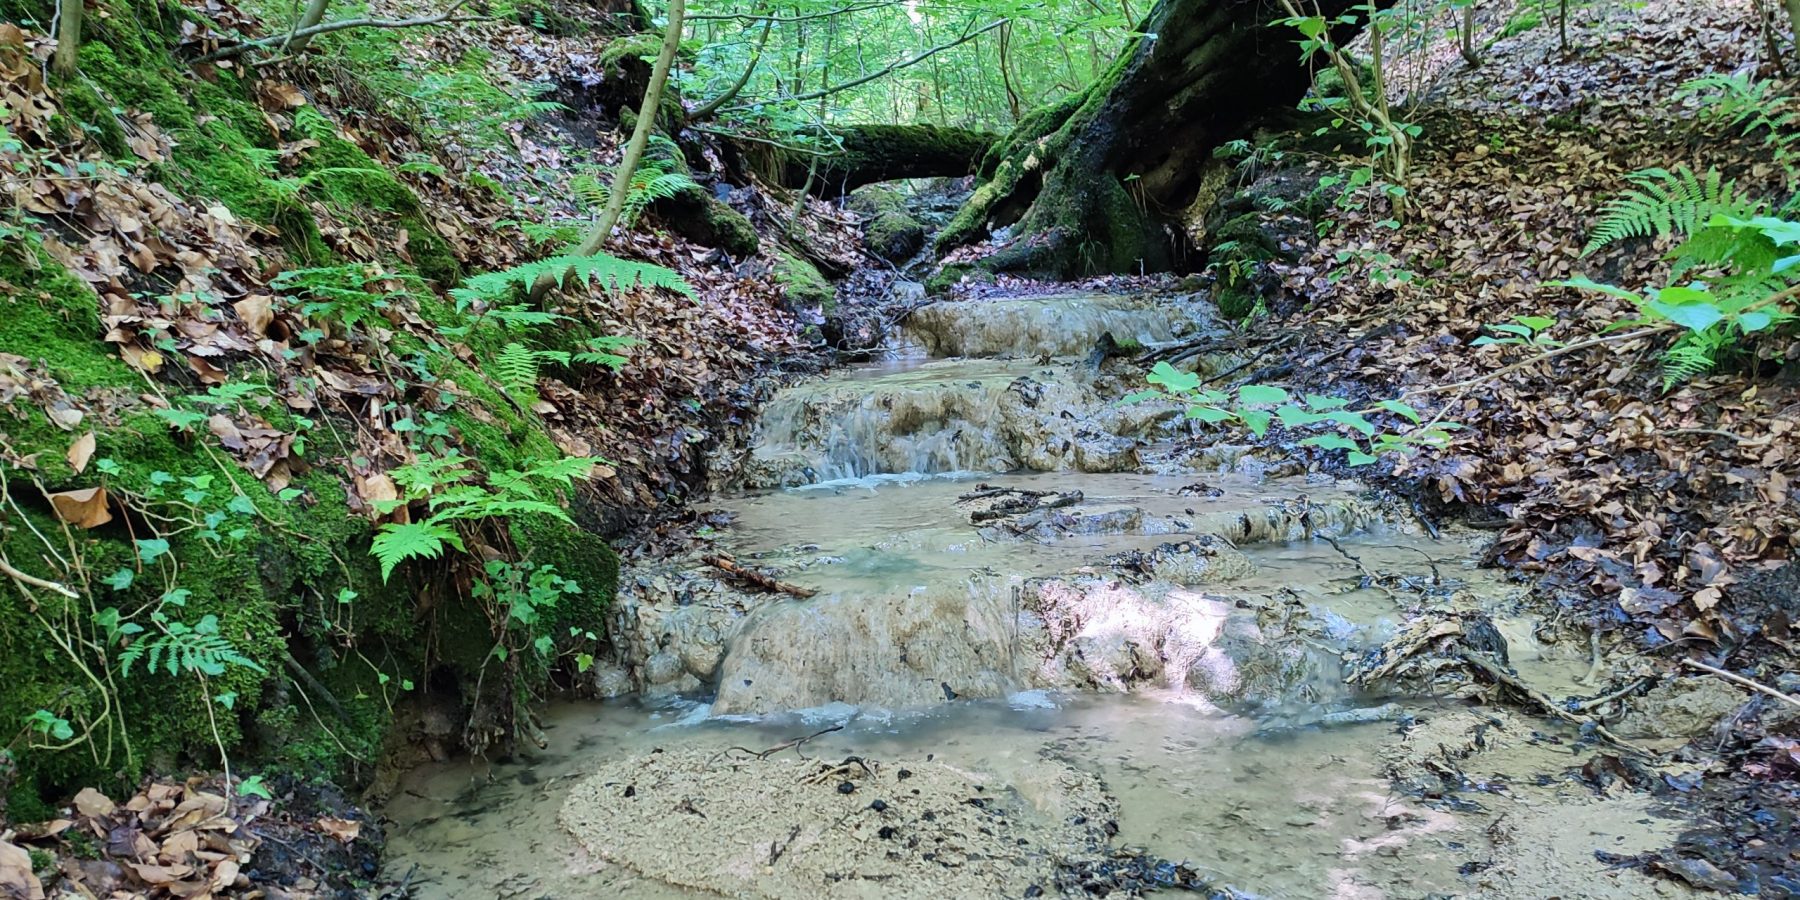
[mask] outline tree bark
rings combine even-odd
[[[834,129],[842,149],[817,157],[771,149],[764,145],[744,145],[743,150],[756,162],[762,176],[785,188],[799,189],[807,183],[809,170],[813,171],[811,193],[833,199],[865,185],[883,181],[932,177],[959,177],[973,174],[980,160],[998,140],[998,135],[973,130],[926,125],[850,125]]]
[[[59,0],[58,13],[57,46],[54,53],[53,66],[58,74],[68,78],[78,72],[78,49],[84,9],[83,0]]]
[[[310,42],[312,34],[302,32],[321,24],[328,9],[330,0],[309,0],[309,4],[290,32],[283,49],[289,52],[297,53],[305,49]]]
[[[1015,238],[987,263],[992,268],[1060,279],[1105,272],[1164,271],[1182,266],[1190,249],[1176,219],[1196,195],[1202,169],[1216,146],[1245,133],[1266,112],[1291,109],[1310,86],[1310,71],[1301,63],[1292,28],[1273,23],[1282,16],[1277,5],[1259,0],[1159,0],[1113,66],[1085,92],[1031,114],[982,164],[990,178],[965,205],[938,240],[939,251],[983,239],[996,228],[1017,225]],[[1353,0],[1321,0],[1321,11],[1331,18],[1349,9]]]

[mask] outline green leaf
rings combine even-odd
[[[443,525],[428,521],[402,524],[390,523],[383,525],[371,544],[371,552],[379,561],[384,582],[390,577],[393,569],[401,562],[411,559],[434,559],[441,556],[446,546],[452,546],[459,550],[464,549],[460,537],[451,529]]]
[[[1288,402],[1290,398],[1287,391],[1279,387],[1264,385],[1244,385],[1237,390],[1241,402],[1251,405],[1274,405]]]
[[[1378,402],[1376,407],[1397,414],[1417,425],[1422,421],[1422,415],[1413,407],[1401,401],[1391,399]]]
[[[1188,408],[1185,414],[1186,418],[1197,419],[1212,424],[1216,424],[1227,421],[1233,418],[1233,414],[1228,411],[1214,407],[1196,405]]]
[[[1117,401],[1117,405],[1127,405],[1139,403],[1165,396],[1164,392],[1156,389],[1146,389],[1130,393]]]
[[[1323,414],[1308,412],[1297,406],[1290,404],[1279,407],[1275,412],[1282,425],[1286,427],[1295,428],[1315,424],[1328,418]]]
[[[1172,393],[1183,393],[1195,390],[1200,386],[1201,378],[1197,373],[1180,371],[1166,361],[1159,361],[1146,378],[1149,383],[1161,386]]]
[[[1599,292],[1638,303],[1642,303],[1644,299],[1641,295],[1617,286],[1599,283],[1585,277],[1579,277],[1562,281],[1549,282],[1547,286],[1562,287]]]
[[[228,691],[214,696],[212,699],[227,710],[234,710],[237,697],[237,693]]]
[[[264,783],[263,776],[259,774],[242,779],[237,786],[237,793],[241,796],[254,796],[273,801],[274,796],[271,790]]]
[[[1746,333],[1753,333],[1765,329],[1775,321],[1774,316],[1766,311],[1754,310],[1739,315],[1736,320],[1739,327]]]
[[[1315,446],[1324,449],[1340,449],[1354,451],[1360,451],[1360,446],[1350,439],[1334,434],[1325,434],[1310,437],[1300,442],[1301,446]]]
[[[1377,457],[1360,451],[1352,451],[1347,456],[1347,464],[1351,466],[1362,466],[1377,462]]]
[[[1657,300],[1649,301],[1644,304],[1646,308],[1675,323],[1693,331],[1701,331],[1723,320],[1725,316],[1707,292],[1672,287],[1662,290]],[[1690,299],[1696,295],[1706,297],[1706,301]],[[1675,299],[1665,299],[1673,295]]]
[[[1255,436],[1260,437],[1266,434],[1272,421],[1272,416],[1268,411],[1253,409],[1239,410],[1237,415]]]
[[[103,578],[102,582],[113,589],[119,591],[126,590],[134,581],[134,572],[128,568],[121,568],[112,574]]]
[[[1545,330],[1555,325],[1557,320],[1550,317],[1525,315],[1514,317],[1516,321],[1535,332]]]
[[[1342,408],[1348,405],[1348,399],[1344,398],[1311,394],[1307,394],[1304,399],[1307,406],[1314,410],[1325,411]]]
[[[1326,414],[1326,418],[1336,423],[1350,427],[1366,435],[1373,435],[1377,430],[1375,426],[1359,413],[1339,410]]]
[[[135,541],[139,560],[144,563],[150,563],[171,551],[169,541],[158,538],[152,539],[139,539]]]

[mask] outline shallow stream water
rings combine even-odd
[[[1354,482],[1275,477],[1206,457],[1185,471],[1145,474],[1138,456],[1100,452],[1114,439],[1139,447],[1178,437],[1179,415],[1131,419],[1107,404],[1109,375],[1079,357],[1105,333],[1151,342],[1196,326],[1181,310],[1109,299],[1065,299],[930,311],[911,344],[985,358],[881,363],[787,391],[770,403],[759,436],[746,482],[791,487],[742,492],[714,504],[734,521],[710,546],[817,593],[805,599],[726,590],[693,558],[628,571],[615,632],[621,675],[641,692],[602,703],[561,703],[544,712],[545,747],[510,760],[432,764],[410,771],[390,800],[387,881],[419,897],[1034,896],[1068,860],[1047,848],[1087,827],[1085,850],[1186,863],[1213,885],[1263,897],[1662,896],[1675,888],[1601,866],[1592,855],[1652,848],[1680,826],[1638,799],[1601,801],[1564,773],[1581,762],[1573,737],[1539,721],[1451,701],[1353,691],[1341,681],[1341,661],[1391,638],[1419,601],[1370,573],[1428,584],[1443,607],[1492,621],[1522,679],[1555,696],[1577,693],[1590,663],[1583,648],[1539,644],[1535,620],[1515,609],[1521,589],[1475,567],[1479,535],[1425,536]],[[855,756],[862,774],[832,775],[795,807],[843,811],[771,836],[742,803],[802,758],[832,763]],[[973,804],[996,819],[955,834],[957,861],[949,864],[925,793],[904,788],[905,766],[933,768],[950,809]],[[1064,505],[991,519],[968,494],[1052,497]],[[677,756],[690,775],[640,785],[637,776]],[[1454,790],[1399,789],[1400,785],[1450,770],[1459,774]],[[1105,815],[1098,849],[1089,815],[1070,812],[1078,796]],[[1003,831],[1018,857],[995,867],[994,828]],[[898,849],[908,834],[939,842],[935,854]],[[786,870],[827,858],[816,884]],[[1132,577],[1119,560],[1153,558],[1156,564]]]

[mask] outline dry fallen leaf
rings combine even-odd
[[[96,434],[90,430],[74,441],[67,452],[66,458],[71,468],[76,475],[84,471],[96,449]]]
[[[41,883],[34,874],[29,852],[9,842],[0,841],[0,896],[12,900],[42,900],[45,896]]]
[[[86,817],[101,817],[109,815],[116,810],[116,804],[103,794],[90,787],[82,790],[73,798],[73,805],[77,812]]]
[[[109,508],[108,498],[103,486],[52,493],[47,496],[61,521],[87,530],[111,521],[112,517]]]
[[[360,833],[361,822],[327,817],[318,820],[318,825],[321,831],[334,837],[345,844],[356,840]]]

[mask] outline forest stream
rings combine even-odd
[[[1422,896],[1465,889],[1476,872],[1502,896],[1563,890],[1589,897],[1684,893],[1633,871],[1605,871],[1592,850],[1631,854],[1666,843],[1683,825],[1644,797],[1602,802],[1589,789],[1545,776],[1570,768],[1577,732],[1448,699],[1346,687],[1344,660],[1379,651],[1420,603],[1492,626],[1522,680],[1559,697],[1582,692],[1588,648],[1540,643],[1538,619],[1517,609],[1523,588],[1476,566],[1482,534],[1456,530],[1433,538],[1354,481],[1272,476],[1223,453],[1150,463],[1162,475],[1100,470],[1141,465],[1099,453],[1107,438],[1083,431],[1064,456],[1020,458],[1018,447],[1056,448],[1070,421],[1132,424],[1093,390],[1105,375],[1080,354],[1106,334],[1150,343],[1199,325],[1182,305],[1075,296],[929,305],[882,359],[777,394],[759,422],[747,480],[786,487],[738,490],[712,504],[729,519],[708,554],[764,566],[811,597],[730,588],[694,560],[638,565],[622,578],[613,690],[637,689],[607,703],[562,702],[543,713],[544,749],[508,760],[429,763],[406,774],[393,794],[385,880],[421,896],[814,897],[822,877],[846,897],[1027,896],[1172,887],[1270,897]],[[983,304],[1006,312],[973,329],[969,317]],[[1454,769],[1465,782],[1453,793],[1438,777]],[[1583,841],[1547,842],[1552,828]]]

